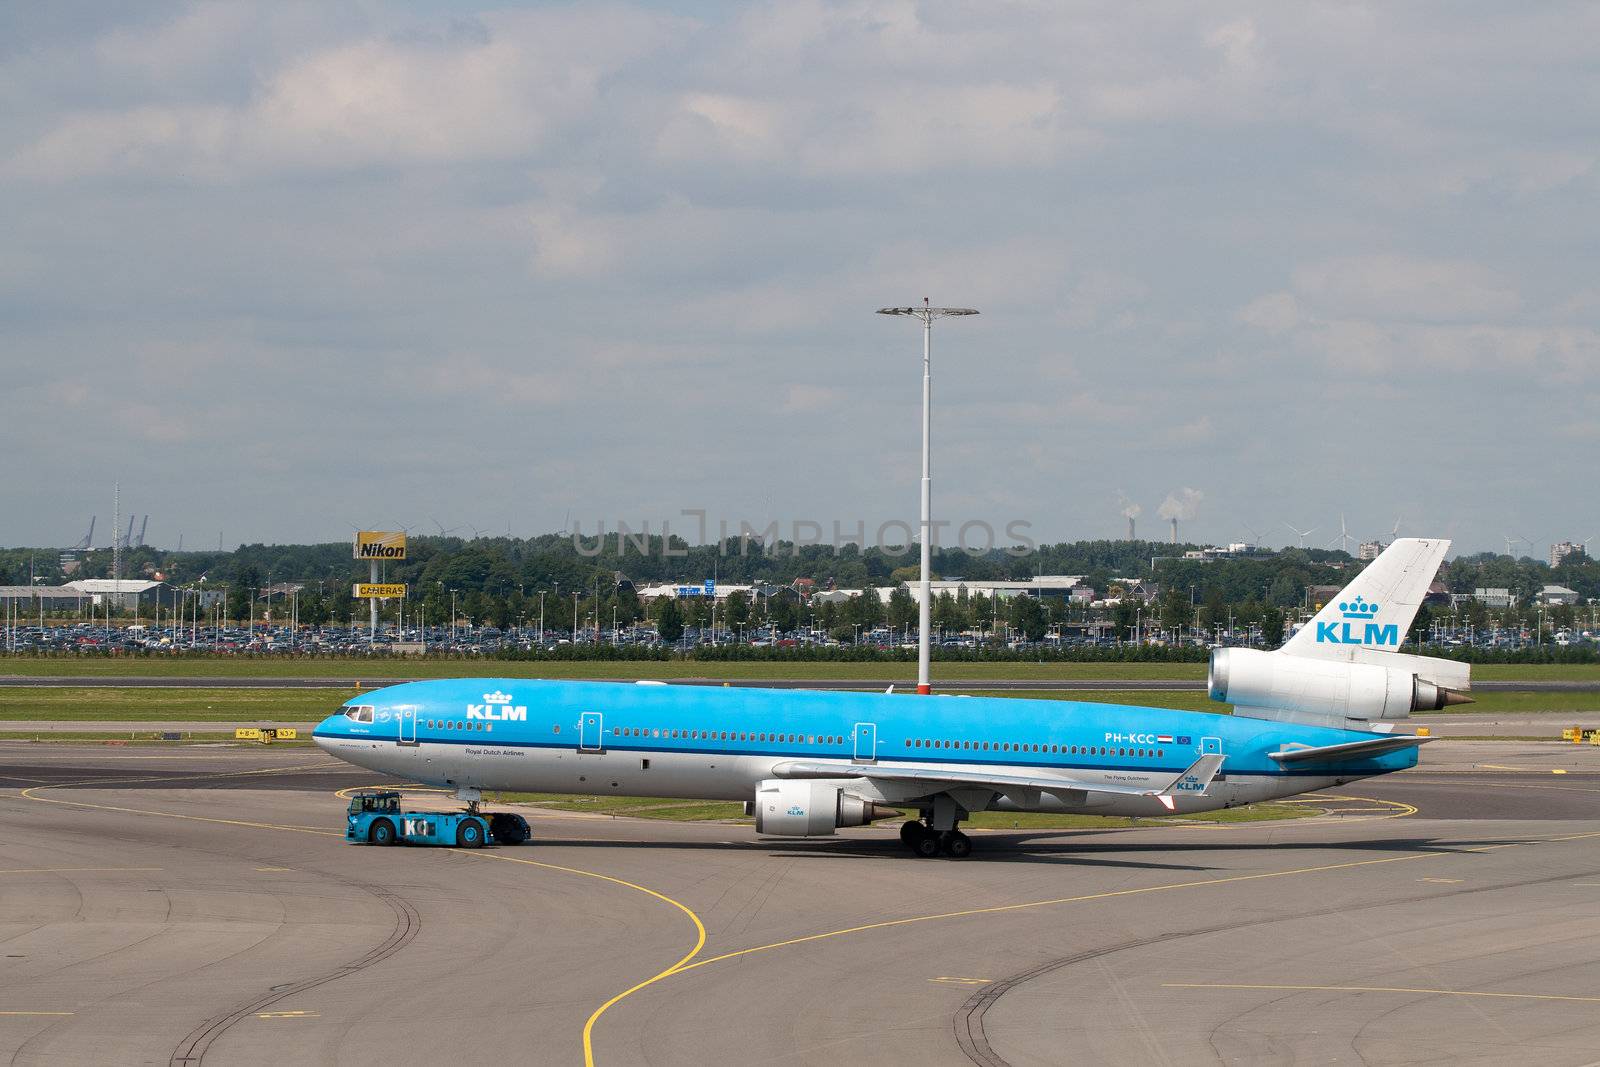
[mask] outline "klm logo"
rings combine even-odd
[[[1316,622],[1316,640],[1320,643],[1399,646],[1398,624],[1379,624],[1374,621],[1380,610],[1380,605],[1368,602],[1358,595],[1354,600],[1337,604],[1344,621]]]
[[[466,718],[496,721],[512,721],[525,722],[527,718],[527,706],[512,705],[513,696],[498,691],[483,695],[484,703],[467,705]]]
[[[1182,792],[1194,792],[1203,794],[1206,789],[1206,783],[1202,782],[1196,777],[1191,775],[1186,777],[1175,786],[1175,791]]]

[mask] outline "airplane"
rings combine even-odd
[[[1469,665],[1400,652],[1406,633],[1450,544],[1445,539],[1399,538],[1276,651],[1216,647],[1209,666],[1209,696],[1235,706],[1233,715],[1075,701],[687,686],[653,682],[582,682],[497,678],[418,681],[361,694],[314,728],[315,743],[334,756],[367,769],[450,790],[474,812],[485,790],[743,800],[759,835],[813,837],[915,811],[901,828],[901,840],[916,856],[966,857],[973,845],[959,825],[977,811],[993,810],[1157,817],[1203,812],[1294,796],[1412,767],[1428,737],[1394,731],[1410,713],[1471,701]]]

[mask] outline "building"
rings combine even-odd
[[[1549,556],[1549,567],[1554,568],[1559,566],[1570,557],[1581,557],[1586,555],[1586,545],[1567,541],[1563,541],[1551,545]]]
[[[967,596],[1005,599],[1020,596],[1072,598],[1075,590],[1084,588],[1084,575],[1044,575],[1020,581],[951,579],[930,581],[930,591],[935,600],[947,593],[958,600],[963,593]],[[910,581],[906,583],[914,601],[920,602],[920,582]],[[877,588],[878,595],[886,603],[896,587],[891,586]]]
[[[749,601],[768,591],[766,587],[747,584],[726,584],[708,580],[701,583],[662,583],[637,589],[637,595],[641,602],[647,603],[663,597],[678,599],[694,599],[713,598],[720,602],[737,592],[742,592]]]
[[[1564,586],[1547,584],[1543,586],[1539,598],[1540,604],[1551,605],[1574,605],[1580,603],[1581,597],[1576,591]]]
[[[1478,587],[1474,591],[1470,598],[1490,608],[1508,608],[1514,605],[1514,598],[1508,588],[1488,587]]]
[[[24,615],[40,610],[51,611],[80,608],[89,598],[87,594],[66,586],[26,586],[0,585],[0,603],[15,609]]]
[[[1373,561],[1389,546],[1379,541],[1373,540],[1361,542],[1358,547],[1357,561]]]
[[[63,588],[71,589],[90,599],[94,606],[101,607],[109,599],[112,607],[118,610],[134,612],[146,607],[171,603],[178,594],[164,583],[150,580],[114,579],[79,579],[67,583]]]

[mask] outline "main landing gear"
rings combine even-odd
[[[954,828],[944,831],[937,831],[917,820],[912,820],[903,824],[900,831],[901,841],[918,857],[931,858],[942,853],[951,858],[959,859],[968,857],[973,849],[969,836]]]

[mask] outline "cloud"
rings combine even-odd
[[[165,512],[200,530],[220,511],[255,537],[299,538],[340,509],[387,507],[398,492],[452,526],[495,499],[520,529],[554,528],[570,506],[617,515],[684,504],[736,511],[771,491],[771,456],[800,451],[773,509],[846,516],[914,513],[919,339],[913,326],[871,312],[926,297],[983,313],[935,328],[939,500],[1031,521],[1048,540],[1103,532],[1075,505],[1132,487],[1211,484],[1191,536],[1269,497],[1299,524],[1330,528],[1326,486],[1346,485],[1350,512],[1459,515],[1458,500],[1485,497],[1556,526],[1600,514],[1559,487],[1583,482],[1600,359],[1599,249],[1581,239],[1600,176],[1580,101],[1591,95],[1600,12],[1581,5],[1479,7],[1448,20],[1407,5],[1169,7],[1129,20],[1124,6],[797,0],[728,7],[683,4],[351,5],[13,6],[0,12],[0,174],[0,308],[8,321],[0,368],[15,396],[0,441],[33,472],[0,522],[0,540],[51,539],[99,505],[82,497],[110,454]],[[1414,458],[1350,480],[1347,460],[1304,426],[1307,396],[1365,412],[1383,449]],[[409,458],[403,483],[374,486],[361,466],[328,461],[344,443]],[[1540,469],[1506,463],[1506,424]],[[538,466],[483,462],[484,442]]]
[[[1308,264],[1294,270],[1295,292],[1323,313],[1338,316],[1360,316],[1409,321],[1476,321],[1511,314],[1521,307],[1521,299],[1512,284],[1489,268],[1477,262],[1388,254],[1337,257]]]

